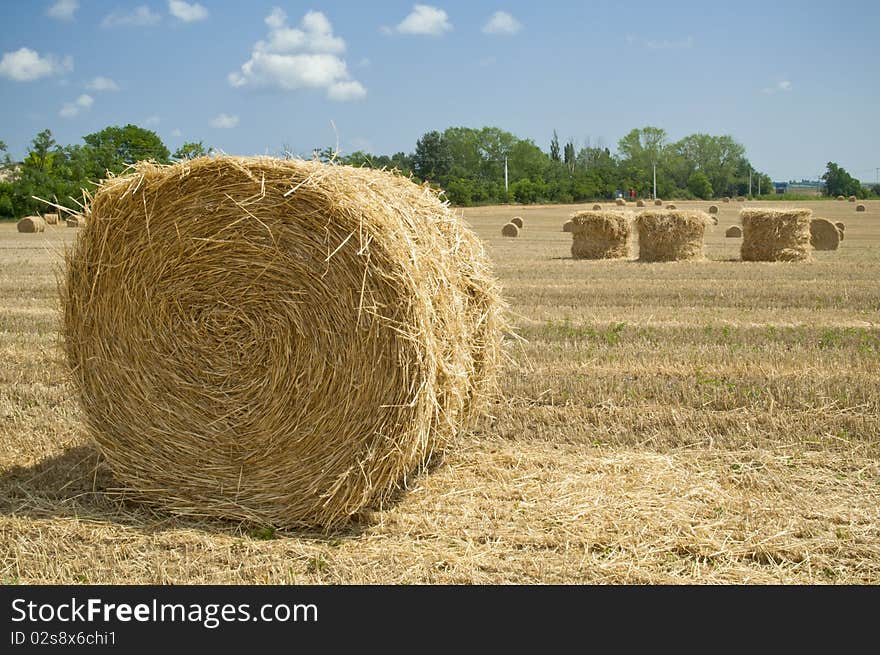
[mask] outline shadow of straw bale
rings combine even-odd
[[[70,446],[60,453],[26,466],[13,466],[0,473],[0,515],[45,519],[68,518],[91,522],[115,524],[150,534],[173,530],[193,530],[239,537],[243,536],[264,539],[286,535],[321,541],[359,537],[372,521],[372,511],[365,511],[346,525],[331,532],[323,532],[313,529],[280,529],[230,520],[174,515],[140,502],[129,493],[119,489],[112,473],[95,447],[91,445]]]

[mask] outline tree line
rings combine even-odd
[[[769,176],[752,168],[743,146],[728,135],[692,134],[673,143],[663,129],[649,126],[632,130],[618,141],[616,153],[601,145],[577,144],[571,139],[561,143],[555,130],[546,152],[534,142],[495,127],[472,128],[454,127],[425,133],[417,141],[413,152],[378,155],[361,151],[341,155],[331,148],[315,149],[311,155],[322,160],[355,166],[394,169],[442,189],[451,203],[459,206],[514,202],[522,203],[551,202],[567,203],[610,199],[621,193],[647,199],[655,194],[666,199],[703,199],[750,195],[767,195],[775,193]],[[0,140],[4,174],[0,182],[0,219],[45,211],[46,207],[37,197],[70,207],[109,173],[118,174],[135,162],[148,159],[163,163],[209,154],[202,142],[187,142],[172,154],[155,132],[133,125],[109,127],[83,137],[83,144],[57,145],[49,129],[37,133],[22,164],[14,165]],[[824,179],[827,195],[865,196],[870,192],[836,163],[829,162]],[[281,156],[291,156],[287,147]],[[880,196],[880,187],[872,191]]]

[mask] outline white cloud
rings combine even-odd
[[[87,89],[95,91],[118,91],[119,87],[115,81],[110,78],[99,76],[92,79],[86,86]]]
[[[482,31],[487,34],[504,35],[516,35],[523,27],[521,23],[509,13],[504,11],[496,11],[490,18],[487,23],[483,26]]]
[[[397,26],[397,31],[404,34],[437,36],[452,30],[452,26],[448,19],[448,15],[444,10],[428,5],[415,4],[412,12],[403,19]]]
[[[6,77],[15,81],[32,81],[43,77],[70,72],[73,68],[73,59],[69,56],[59,61],[53,54],[42,56],[37,52],[26,47],[22,47],[18,51],[4,53],[0,63],[0,77]]]
[[[174,137],[181,137],[182,135],[182,131],[178,128],[176,128],[171,131],[171,136]]]
[[[343,81],[333,83],[328,89],[328,99],[339,101],[345,101],[359,99],[366,96],[366,90],[360,82],[356,81]]]
[[[64,103],[61,110],[59,111],[59,115],[64,118],[73,118],[82,112],[90,109],[94,103],[94,99],[90,96],[86,94],[81,94],[75,101]]]
[[[142,5],[135,8],[131,12],[115,11],[106,16],[102,21],[101,26],[105,28],[133,26],[138,27],[151,26],[157,24],[161,19],[161,15],[152,11],[147,5]]]
[[[168,3],[169,12],[178,19],[184,22],[194,22],[203,20],[207,18],[209,13],[207,9],[202,5],[197,3],[188,3],[181,0],[169,0]]]
[[[155,115],[151,115],[142,122],[146,126],[155,126],[159,124],[161,120],[159,116]]]
[[[46,15],[54,19],[68,21],[72,20],[76,11],[79,7],[79,3],[78,0],[58,0],[46,10]]]
[[[269,31],[268,38],[257,42],[253,47],[250,59],[243,64],[239,70],[228,75],[228,83],[235,87],[251,87],[274,88],[287,91],[309,88],[326,90],[328,99],[340,101],[352,100],[366,96],[366,90],[362,84],[351,78],[345,61],[338,56],[346,50],[345,40],[334,35],[331,23],[322,12],[310,11],[304,15],[298,28],[288,27],[286,13],[277,7],[264,19]]]
[[[694,40],[692,36],[689,36],[684,39],[676,41],[662,40],[663,41],[649,40],[645,42],[645,46],[651,49],[669,49],[690,48],[694,45]]]
[[[236,127],[239,123],[239,117],[236,115],[229,115],[222,113],[210,120],[209,125],[214,128],[223,129],[228,129]]]
[[[793,89],[792,83],[788,80],[782,80],[775,85],[771,87],[764,88],[760,91],[765,94],[772,95],[778,92],[789,92]]]

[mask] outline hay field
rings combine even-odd
[[[5,583],[830,583],[880,584],[880,201],[858,215],[851,203],[796,203],[814,208],[814,216],[847,223],[846,238],[837,252],[817,252],[812,264],[739,263],[740,240],[722,236],[746,203],[720,204],[718,227],[707,229],[707,262],[646,263],[571,259],[571,235],[560,230],[571,213],[592,205],[471,209],[464,213],[489,248],[523,342],[501,378],[505,399],[446,462],[390,507],[365,515],[357,526],[331,535],[275,532],[256,526],[179,519],[122,501],[106,491],[113,481],[88,443],[61,364],[52,266],[60,261],[58,248],[79,231],[51,226],[43,234],[17,234],[14,224],[0,224],[0,578]],[[500,227],[518,213],[528,227],[517,240],[502,237]],[[675,203],[683,209],[707,209],[710,203]]]

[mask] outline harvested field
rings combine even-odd
[[[831,221],[846,221],[847,245],[836,252],[814,252],[815,262],[796,265],[738,262],[739,240],[725,239],[722,229],[706,232],[704,263],[639,264],[629,261],[574,261],[569,258],[570,236],[559,229],[570,215],[591,205],[517,207],[528,227],[528,239],[505,239],[499,232],[512,207],[469,208],[464,215],[487,245],[523,342],[501,376],[502,398],[472,434],[465,435],[435,471],[411,481],[411,489],[391,504],[330,535],[266,530],[264,526],[175,517],[114,496],[114,481],[93,448],[64,373],[53,267],[60,263],[60,249],[83,231],[62,229],[19,235],[13,223],[0,223],[0,413],[0,574],[4,583],[348,583],[877,584],[880,579],[880,313],[880,226],[877,201],[866,201],[870,211],[856,214],[848,203],[816,201],[772,206],[809,207]],[[738,224],[739,204],[720,207],[721,225]],[[681,209],[700,209],[701,203],[681,202]]]

